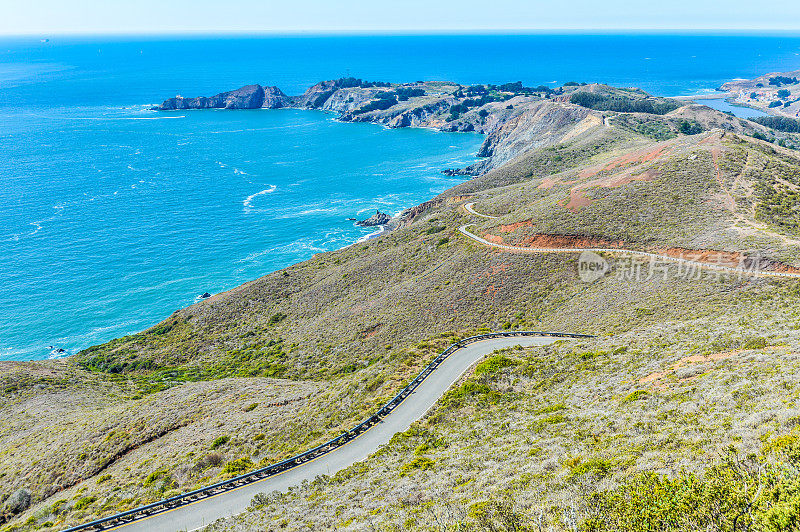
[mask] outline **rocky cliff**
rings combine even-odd
[[[560,142],[571,134],[578,134],[588,128],[603,125],[603,114],[568,102],[573,86],[554,90],[543,87],[534,89],[518,86],[475,85],[468,87],[448,82],[425,82],[394,84],[364,81],[356,78],[320,81],[299,96],[289,97],[277,88],[253,85],[207,98],[171,98],[157,108],[163,110],[216,108],[241,109],[292,107],[302,109],[316,109],[336,113],[342,121],[378,123],[390,128],[409,127],[425,127],[450,132],[474,132],[486,135],[486,139],[478,154],[483,160],[464,169],[448,170],[451,174],[480,175],[527,151]]]
[[[164,110],[209,109],[213,108],[226,109],[250,109],[267,108],[271,109],[285,107],[292,105],[292,100],[277,87],[266,87],[256,84],[246,86],[236,90],[222,93],[209,97],[200,97],[186,98],[178,96],[166,100],[155,109]]]

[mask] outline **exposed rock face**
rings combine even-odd
[[[264,96],[262,106],[263,108],[274,109],[292,106],[293,100],[284,93],[276,86],[268,86],[263,88]]]
[[[249,86],[210,97],[188,98],[177,97],[166,100],[158,110],[219,108],[232,109],[278,108],[285,107],[326,110],[337,113],[341,121],[378,123],[390,128],[425,127],[451,132],[476,132],[487,136],[477,156],[484,158],[464,169],[450,169],[448,175],[481,175],[526,151],[562,141],[570,131],[584,130],[584,126],[602,125],[602,113],[563,101],[554,101],[552,94],[546,100],[542,96],[511,94],[486,100],[463,94],[463,86],[445,82],[423,82],[404,84],[371,83],[351,78],[318,82],[300,96],[289,97],[276,87]],[[594,115],[598,118],[590,124],[580,124]],[[371,225],[382,225],[388,222],[382,221]]]
[[[364,227],[370,227],[382,225],[386,225],[390,222],[391,218],[387,213],[383,213],[378,210],[374,215],[369,218],[365,220],[356,222],[356,225]]]
[[[205,109],[215,108],[234,109],[280,108],[291,105],[291,99],[287,96],[277,87],[263,87],[257,84],[243,87],[237,90],[221,93],[211,97],[204,97],[186,98],[179,96],[166,100],[157,109],[164,110]]]
[[[249,109],[260,108],[264,101],[264,89],[259,85],[249,85],[236,90],[222,93],[209,97],[184,98],[180,96],[166,100],[160,107],[161,110],[204,109],[213,108],[238,109]]]
[[[318,83],[307,89],[305,93],[298,98],[297,105],[304,108],[312,107],[313,108],[319,108],[323,107],[325,103],[337,90],[337,83],[334,81],[324,81]]]
[[[20,489],[11,494],[6,501],[3,508],[5,513],[11,514],[13,515],[21,513],[28,509],[31,503],[31,494],[28,490]]]

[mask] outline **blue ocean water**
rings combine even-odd
[[[387,130],[375,125],[338,123],[330,115],[312,111],[201,111],[167,114],[147,110],[149,106],[173,95],[206,95],[256,82],[277,85],[294,95],[319,80],[351,75],[367,79],[399,81],[446,79],[465,83],[520,81],[530,84],[596,81],[643,88],[660,96],[708,92],[728,79],[800,68],[800,35],[543,34],[539,35],[143,37],[65,37],[0,39],[0,359],[46,359],[54,346],[71,352],[150,326],[206,291],[216,293],[320,252],[345,246],[369,233],[346,219],[367,216],[376,208],[393,213],[423,201],[460,181],[441,175],[441,168],[470,164],[482,138],[473,134],[446,134],[423,130]]]

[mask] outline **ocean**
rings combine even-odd
[[[148,108],[173,95],[209,95],[252,83],[277,85],[290,94],[298,94],[317,81],[345,76],[387,81],[452,80],[466,84],[519,81],[532,85],[587,81],[639,87],[663,96],[709,93],[729,79],[800,68],[800,36],[787,34],[611,34],[321,36],[72,37],[0,38],[0,359],[40,359],[64,355],[151,326],[206,292],[217,293],[327,250],[341,248],[369,235],[372,230],[356,227],[348,218],[366,218],[377,209],[394,214],[461,182],[439,170],[470,164],[483,138],[475,134],[440,133],[421,129],[388,130],[377,125],[340,123],[327,113],[292,110],[156,112]]]

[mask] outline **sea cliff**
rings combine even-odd
[[[572,85],[554,89],[545,86],[525,87],[519,82],[500,85],[477,85],[467,86],[450,82],[422,82],[397,84],[365,81],[354,77],[318,82],[299,96],[288,96],[277,87],[254,84],[212,96],[186,98],[178,96],[166,100],[154,109],[165,111],[196,109],[241,109],[280,108],[313,109],[335,113],[341,121],[378,123],[390,128],[423,127],[449,132],[475,132],[487,136],[477,155],[485,159],[465,169],[450,169],[447,173],[465,175],[480,175],[512,159],[524,150],[550,145],[561,141],[574,126],[587,119],[595,123],[602,123],[602,113],[568,102],[569,95],[579,89],[593,91],[602,86]]]

